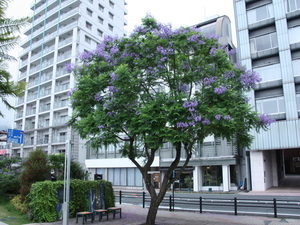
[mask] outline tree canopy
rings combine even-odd
[[[178,165],[182,151],[186,151],[186,160],[181,168],[180,173],[186,167],[192,154],[195,142],[202,143],[205,137],[212,135],[234,141],[242,147],[246,147],[251,144],[252,138],[249,132],[252,129],[266,128],[273,121],[265,115],[260,115],[251,108],[244,93],[254,88],[256,82],[260,81],[259,75],[247,69],[238,63],[231,62],[230,55],[234,53],[226,46],[219,45],[217,35],[203,33],[197,29],[186,27],[174,29],[169,25],[164,25],[149,16],[144,18],[141,26],[136,27],[129,37],[105,37],[95,50],[82,53],[80,58],[83,64],[79,65],[66,64],[67,70],[72,71],[76,74],[77,86],[69,91],[74,113],[68,123],[77,130],[82,138],[88,139],[91,146],[95,148],[112,144],[119,145],[123,155],[128,157],[140,170],[143,176],[147,189],[150,193],[152,200],[146,224],[154,224],[155,216],[155,211],[168,188],[174,180],[170,179],[172,172]],[[157,195],[147,175],[147,172],[153,162],[156,151],[166,142],[172,143],[176,150],[176,155],[163,179],[160,191]],[[141,165],[135,160],[139,157],[145,157],[145,164]],[[150,215],[150,211],[154,212],[154,217]]]
[[[14,19],[6,18],[5,11],[7,8],[10,0],[1,0],[0,3],[0,97],[2,101],[7,108],[14,109],[14,107],[8,102],[8,97],[19,97],[23,96],[26,85],[26,82],[16,82],[12,81],[12,78],[10,74],[7,70],[7,66],[6,61],[14,61],[17,59],[8,53],[17,46],[20,36],[16,34],[20,33],[20,29],[28,24],[29,18],[25,17],[18,19]],[[3,113],[0,110],[0,116],[4,117]]]

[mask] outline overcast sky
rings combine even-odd
[[[126,0],[127,4],[128,15],[126,17],[128,24],[126,28],[129,33],[132,31],[135,26],[141,24],[141,18],[145,17],[149,13],[159,21],[165,23],[171,23],[173,27],[190,26],[205,21],[205,19],[215,15],[228,15],[232,24],[233,42],[236,46],[233,0],[183,0]],[[31,14],[30,5],[35,0],[12,0],[7,11],[6,12],[8,18],[17,18]],[[9,110],[5,119],[0,118],[0,130],[3,129],[11,128],[14,112]],[[17,64],[15,64],[10,66],[11,75],[17,74]],[[20,50],[20,48],[16,48],[11,54],[17,57]],[[3,112],[7,110],[4,108],[0,101],[0,110]]]

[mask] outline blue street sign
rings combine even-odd
[[[8,129],[7,138],[7,143],[16,143],[23,144],[24,136],[24,131],[20,130]]]

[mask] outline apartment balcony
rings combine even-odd
[[[36,113],[36,109],[30,109],[26,110],[26,116],[32,115]]]
[[[24,96],[23,97],[19,97],[17,101],[17,105],[23,104],[25,99]]]
[[[34,140],[32,139],[26,139],[26,137],[23,139],[25,139],[24,144],[25,146],[30,145],[34,145]]]
[[[67,139],[66,136],[53,136],[52,141],[53,143],[62,142],[66,142]]]
[[[45,121],[44,119],[43,121],[39,120],[38,124],[38,128],[49,128],[50,125],[49,120]]]
[[[42,68],[45,68],[49,66],[53,65],[54,60],[52,59],[47,61],[46,61],[42,63]]]
[[[41,105],[39,108],[39,112],[43,112],[51,110],[50,109],[50,104],[46,104],[48,105]]]
[[[38,94],[36,93],[34,94],[32,94],[28,95],[27,100],[28,101],[34,100],[37,99]]]
[[[29,123],[31,124],[25,124],[25,130],[30,130],[35,129],[35,124]]]
[[[71,57],[71,52],[72,51],[68,52],[62,55],[58,56],[57,61],[62,61],[63,60]]]
[[[40,52],[32,56],[31,57],[31,62],[40,57],[41,57],[42,53],[41,55],[41,52]]]
[[[40,67],[39,69],[39,66],[36,66],[34,67],[29,70],[29,74],[35,73],[35,72],[39,71]]]
[[[55,108],[67,107],[70,103],[70,101],[66,100],[67,101],[62,101],[54,103],[54,108],[57,109]]]
[[[54,50],[55,48],[54,44],[53,46],[48,47],[44,49],[43,53],[45,54]]]
[[[46,75],[42,75],[41,78],[41,83],[43,83],[44,82],[52,79],[52,74],[48,74]]]
[[[23,117],[23,112],[19,112],[15,115],[15,119],[17,119]]]
[[[44,144],[48,144],[49,143],[49,139],[47,138],[39,138],[41,139],[37,139],[37,144],[41,144],[40,145]]]
[[[25,72],[21,72],[19,77],[20,79],[26,77],[27,73],[26,70]]]
[[[22,60],[21,66],[23,66],[27,64],[28,64],[28,59],[27,59],[23,61]]]
[[[55,93],[58,92],[66,90],[70,89],[69,88],[69,83],[66,84],[58,86],[55,87]]]
[[[56,73],[56,77],[57,77],[65,75],[70,73],[68,72],[64,69],[60,69],[62,70],[57,70]]]
[[[66,126],[68,119],[67,117],[60,117],[58,118],[54,118],[53,121],[53,126]]]
[[[29,88],[34,86],[38,84],[38,79],[36,79],[32,81],[29,81],[28,86],[27,84],[28,88]]]
[[[61,34],[62,33],[75,27],[78,26],[78,22],[76,21],[72,23],[60,28],[58,32],[59,33]]]
[[[21,51],[20,52],[18,56],[20,57],[26,53],[28,53],[30,49],[30,46],[25,48]],[[31,28],[30,27],[30,29],[31,29]],[[24,40],[25,40],[25,39],[24,38]]]
[[[58,47],[60,47],[72,42],[73,38],[72,36],[64,40],[59,42]]]
[[[42,90],[40,93],[40,97],[42,97],[46,96],[51,95],[51,89],[46,89],[48,90]]]

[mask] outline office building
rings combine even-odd
[[[257,111],[261,113],[268,114],[277,121],[270,126],[269,131],[262,131],[258,133],[253,130],[254,140],[252,146],[247,151],[248,164],[247,175],[249,183],[253,191],[263,191],[271,187],[279,186],[280,180],[289,175],[300,175],[300,119],[299,121],[300,102],[300,1],[296,0],[233,0],[235,15],[238,46],[238,60],[249,69],[258,72],[261,76],[262,80],[257,86],[255,90],[249,93],[250,102]]]

